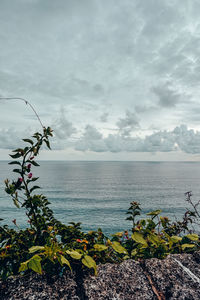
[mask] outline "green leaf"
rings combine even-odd
[[[163,211],[161,210],[157,210],[147,213],[147,215],[154,216],[160,215],[159,214]]]
[[[138,243],[142,244],[147,247],[148,246],[147,242],[144,238],[142,234],[137,232],[134,232],[131,236],[133,240],[137,242]]]
[[[10,165],[16,164],[21,166],[21,163],[18,161],[14,161],[7,163]]]
[[[82,256],[83,255],[78,252],[74,250],[67,250],[66,253],[68,254],[73,258],[78,260],[81,259]]]
[[[107,249],[108,249],[108,247],[102,244],[95,244],[94,247],[95,250],[98,251],[103,251]]]
[[[27,261],[20,264],[19,272],[22,272],[27,270],[28,269],[28,265],[27,265],[29,261]]]
[[[118,242],[114,241],[111,246],[112,246],[113,249],[117,252],[121,254],[128,254],[127,250]]]
[[[91,268],[93,268],[96,276],[97,274],[97,268],[96,263],[91,256],[85,255],[83,259],[82,258],[82,262],[86,267]]]
[[[160,243],[161,242],[159,237],[157,237],[159,236],[155,234],[152,234],[148,235],[148,238],[151,243],[156,246],[158,246]]]
[[[193,241],[198,241],[199,240],[199,236],[196,234],[190,234],[186,235],[187,238]]]
[[[51,149],[50,144],[48,140],[44,140],[48,148]]]
[[[46,248],[43,246],[31,246],[33,247],[29,248],[29,253],[33,253],[40,250],[44,250]]]
[[[32,160],[31,163],[32,165],[36,166],[40,166],[38,163]]]
[[[173,243],[177,243],[181,241],[183,239],[181,237],[177,236],[171,236],[170,239]]]
[[[33,190],[41,188],[38,186],[33,186],[30,190],[30,194]]]
[[[18,148],[14,150],[11,151],[13,152],[20,153],[18,152],[23,152],[24,150],[22,148]]]
[[[21,139],[25,142],[27,142],[31,144],[32,146],[34,144],[32,140],[30,139]]]
[[[42,258],[38,255],[34,255],[29,261],[28,263],[28,267],[37,273],[42,274],[42,269],[40,260],[41,262]]]
[[[18,173],[21,175],[22,173],[23,172],[19,169],[13,169],[13,172]]]
[[[69,270],[72,270],[71,267],[71,266],[68,260],[62,255],[60,257],[62,265],[64,264],[69,265],[67,266],[71,269]]]
[[[127,217],[126,220],[134,221],[133,220],[135,219],[131,216]]]
[[[131,257],[137,256],[136,255],[138,251],[136,250],[138,249],[133,249],[131,253]]]
[[[33,182],[39,179],[39,177],[34,177],[29,181],[33,181]]]
[[[14,158],[18,158],[22,156],[22,154],[18,153],[17,153],[13,155],[9,154],[10,157]]]
[[[182,244],[181,246],[182,250],[185,250],[185,248],[193,248],[197,245],[193,244]]]

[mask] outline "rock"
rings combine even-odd
[[[74,280],[74,276],[69,273],[64,274],[61,278],[59,277],[51,278],[51,280],[43,276],[36,274],[32,274],[28,276],[20,277],[22,276],[13,277],[9,278],[5,283],[0,282],[0,300],[6,299],[13,300],[20,300],[24,299],[31,300],[60,299],[58,300],[66,299],[81,300],[77,295],[77,285]]]
[[[0,300],[21,300],[25,299],[30,300],[50,299],[69,300],[136,300],[157,299],[162,300],[181,299],[188,299],[200,300],[200,271],[199,267],[200,259],[200,251],[193,254],[185,254],[169,255],[165,260],[154,259],[150,259],[138,262],[131,260],[127,260],[120,264],[107,264],[98,266],[98,277],[93,276],[88,272],[77,271],[72,274],[68,272],[61,277],[55,277],[49,278],[35,274],[30,274],[23,277],[19,276],[10,278],[5,282],[0,282]]]
[[[131,260],[127,260],[119,265],[113,264],[100,265],[98,269],[98,277],[91,276],[84,280],[84,286],[88,299],[93,300],[105,300],[103,299],[112,300],[130,300],[128,299],[141,300],[156,299],[150,285],[145,276],[139,262]]]
[[[175,255],[169,255],[166,259],[162,260],[154,259],[149,259],[144,261],[144,269],[150,277],[160,293],[164,295],[164,299],[180,299],[178,300],[187,299],[200,299],[200,289],[199,291],[200,283],[200,279],[198,280],[200,274],[199,267],[199,263],[196,263],[194,255],[187,254]]]

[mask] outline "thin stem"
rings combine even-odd
[[[23,98],[17,97],[0,97],[0,100],[19,100],[24,102],[25,104],[30,106],[36,116],[42,127],[44,130],[44,125],[43,125],[39,116],[34,108],[30,102]]]
[[[25,179],[24,175],[24,171],[23,171],[26,160],[27,155],[33,150],[29,150],[24,156],[23,158],[22,167],[21,166],[22,170],[22,176],[25,188],[27,194],[27,198],[31,199],[30,198],[31,196],[30,194],[30,190],[29,192],[28,186]],[[38,230],[37,218],[34,210],[33,207],[31,200],[30,201],[30,207],[33,213],[34,221],[35,219],[35,224]],[[30,220],[30,217],[29,218]]]

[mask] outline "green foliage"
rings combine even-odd
[[[10,156],[14,159],[9,164],[14,166],[13,172],[17,175],[17,179],[12,181],[5,179],[5,190],[11,197],[13,202],[17,209],[25,208],[29,227],[22,231],[18,226],[16,220],[12,220],[17,229],[10,228],[6,225],[0,226],[0,277],[5,280],[9,275],[24,274],[32,271],[42,274],[44,273],[50,276],[54,274],[62,274],[66,270],[80,270],[85,268],[92,269],[96,276],[98,263],[118,263],[126,259],[142,259],[154,257],[163,258],[170,253],[195,252],[200,246],[199,236],[190,230],[189,225],[192,223],[197,223],[199,216],[197,208],[199,203],[193,204],[191,197],[191,192],[186,193],[188,203],[192,206],[192,210],[187,210],[183,217],[182,221],[171,222],[167,217],[160,216],[161,210],[156,210],[148,213],[146,218],[141,219],[141,211],[140,204],[132,201],[127,213],[129,215],[126,219],[132,222],[132,233],[130,237],[128,231],[120,232],[114,234],[111,239],[105,236],[100,228],[96,231],[83,232],[80,227],[81,223],[74,223],[72,222],[67,225],[61,223],[55,218],[53,212],[49,207],[49,201],[44,195],[37,192],[40,187],[34,183],[40,178],[34,176],[34,167],[40,167],[35,158],[39,155],[40,148],[45,144],[50,149],[49,137],[53,135],[50,127],[43,129],[43,133],[35,133],[31,139],[22,139],[26,144],[24,148],[16,148]]]
[[[189,228],[189,223],[195,222],[196,216],[194,212],[190,211],[190,218],[186,219],[185,214],[182,221],[172,222],[167,217],[159,216],[162,210],[158,210],[147,213],[147,218],[138,220],[136,223],[134,217],[140,215],[140,210],[139,203],[135,202],[132,202],[129,211],[132,212],[132,217],[131,221],[133,221],[132,233],[131,237],[122,242],[122,244],[128,251],[130,257],[136,259],[142,259],[155,257],[160,258],[166,257],[169,253],[173,253],[192,252],[198,250],[200,245],[199,235],[190,232],[192,231]],[[192,214],[195,219],[193,221],[191,218]],[[190,233],[185,236],[185,232]]]

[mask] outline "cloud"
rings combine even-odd
[[[135,106],[135,110],[138,114],[142,113],[146,113],[146,112],[148,113],[153,112],[159,108],[155,105],[156,106],[148,105],[137,105]]]
[[[162,107],[168,108],[175,107],[179,102],[181,98],[181,95],[175,90],[171,87],[169,83],[164,83],[166,84],[156,86],[152,88],[153,93],[157,96],[159,100],[158,104]]]
[[[129,136],[133,130],[138,129],[139,127],[139,120],[135,113],[131,112],[127,110],[125,118],[120,118],[117,122],[116,124],[118,128],[121,135],[124,136]]]
[[[198,128],[199,123],[198,110],[200,95],[199,85],[200,71],[200,23],[199,19],[200,5],[198,1],[181,0],[181,6],[178,0],[128,0],[124,1],[90,0],[57,1],[49,0],[21,0],[17,1],[1,0],[0,5],[1,48],[0,55],[0,95],[5,96],[18,96],[26,98],[32,103],[41,117],[44,124],[52,124],[52,117],[58,113],[60,106],[67,107],[67,114],[60,115],[53,126],[59,148],[69,145],[67,141],[78,138],[79,144],[74,142],[75,147],[97,151],[120,151],[125,148],[129,151],[159,151],[174,151],[174,141],[177,137],[170,129],[185,123],[191,128]],[[23,106],[13,103],[1,104],[0,127],[8,135],[6,139],[2,137],[6,147],[12,145],[12,130],[8,129],[12,126],[19,138],[24,126],[34,127],[35,121],[28,109],[25,113]],[[195,131],[179,135],[179,147],[192,153],[198,150],[198,136]],[[148,137],[142,138],[136,136],[149,127]],[[154,134],[151,124],[160,129]],[[107,124],[101,133],[102,122]],[[191,144],[193,140],[197,143],[197,148]],[[106,132],[106,136],[96,137]],[[93,128],[86,128],[88,123]]]
[[[120,134],[110,134],[105,138],[97,129],[92,127],[93,126],[88,125],[81,139],[75,144],[75,149],[81,151],[86,151],[88,150],[96,152],[113,152],[113,153],[126,151],[129,152],[148,152],[152,153],[159,152],[169,152],[176,151],[180,150],[186,153],[195,154],[200,153],[200,131],[196,131],[196,132],[192,129],[188,129],[186,125],[182,125],[177,127],[171,131],[159,131],[150,135],[145,136],[144,138],[136,137],[124,136]]]
[[[173,132],[174,136],[175,134],[175,139],[180,149],[184,152],[194,154],[200,153],[200,131],[196,131],[196,132],[192,129],[189,130],[186,125],[182,125],[180,126],[175,128]]]
[[[29,136],[30,129],[22,132],[16,130],[15,128],[11,127],[10,128],[4,129],[0,129],[0,149],[15,149],[18,147],[23,146],[23,143],[21,139],[27,137],[25,136]]]
[[[86,126],[80,138],[77,138],[72,141],[67,140],[73,131],[67,122],[66,130],[63,131],[61,127],[51,142],[53,150],[60,150],[70,148],[83,152],[87,151],[100,152],[109,152],[113,153],[126,152],[144,152],[148,153],[180,151],[190,154],[200,154],[200,131],[195,131],[192,129],[188,129],[187,125],[180,125],[171,130],[158,131],[144,137],[134,137],[122,135],[119,132],[115,134],[109,134],[108,136],[104,136],[99,130],[91,125]],[[6,130],[2,129],[0,131],[0,149],[14,149],[17,147],[25,145],[20,139],[29,136],[30,128],[22,132],[17,132],[13,127]]]
[[[75,127],[73,126],[72,122],[68,121],[66,118],[64,109],[61,109],[60,115],[58,119],[56,120],[52,126],[52,127],[54,130],[56,138],[63,140],[67,139],[72,136],[72,134],[76,133],[77,131]]]
[[[84,151],[89,150],[96,152],[103,152],[107,151],[103,138],[102,134],[94,127],[90,125],[87,125],[85,128],[84,132],[80,140],[75,143],[75,149],[80,151]]]
[[[103,113],[100,117],[100,121],[104,123],[107,122],[109,114],[107,113]]]

